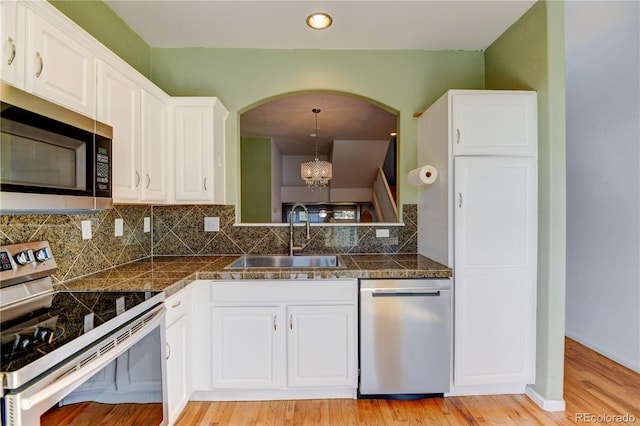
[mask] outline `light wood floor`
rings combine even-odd
[[[364,400],[318,400],[239,402],[189,402],[175,426],[218,426],[271,425],[275,426],[294,425],[348,426],[371,425],[540,425],[640,423],[640,375],[590,350],[570,339],[566,339],[564,396],[567,410],[563,412],[545,412],[524,395],[508,395],[439,398],[412,401]],[[111,406],[92,402],[67,406],[50,414],[48,419],[52,425],[138,425],[145,426],[158,423],[159,417],[155,408],[132,414],[132,404]],[[627,416],[618,419],[612,416]]]
[[[566,339],[565,360],[565,391],[566,412],[545,412],[524,395],[515,395],[456,397],[410,401],[366,400],[310,400],[288,401],[232,402],[189,402],[175,426],[226,425],[234,426],[247,425],[458,425],[545,425],[568,424],[606,424],[625,423],[625,418],[612,417],[628,415],[626,420],[640,425],[640,375],[590,350],[570,339]]]

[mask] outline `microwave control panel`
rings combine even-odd
[[[111,176],[112,172],[111,153],[111,140],[103,137],[96,135],[95,144],[95,189],[97,197],[111,197]]]

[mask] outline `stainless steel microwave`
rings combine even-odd
[[[0,82],[1,109],[0,114],[1,131],[0,148],[0,213],[16,213],[98,210],[112,208],[112,127]]]

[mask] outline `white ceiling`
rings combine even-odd
[[[244,0],[210,1],[158,0],[106,0],[106,4],[152,47],[180,48],[186,47],[294,49],[298,48],[357,49],[484,50],[502,33],[534,4],[534,0],[448,0],[444,1],[422,0],[345,0],[335,1],[313,0],[266,0],[250,1]],[[325,31],[312,30],[306,26],[305,19],[311,12],[325,11],[333,17],[333,25]]]

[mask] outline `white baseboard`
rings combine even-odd
[[[481,385],[476,385],[456,386],[451,384],[449,392],[445,393],[445,397],[454,396],[462,396],[485,395],[516,394],[521,394],[525,393],[526,383],[516,383],[514,384],[503,384]]]
[[[605,348],[591,342],[587,339],[569,330],[565,330],[565,335],[571,339],[583,345],[621,365],[634,371],[640,374],[640,361],[634,362],[621,358],[605,349]]]
[[[354,388],[337,388],[333,389],[328,389],[230,389],[210,391],[195,391],[189,400],[196,401],[251,401],[274,400],[291,400],[314,399],[357,399],[357,390]]]
[[[552,412],[559,411],[566,411],[566,405],[564,400],[547,400],[530,386],[529,385],[525,387],[525,394],[539,406],[544,410]]]

